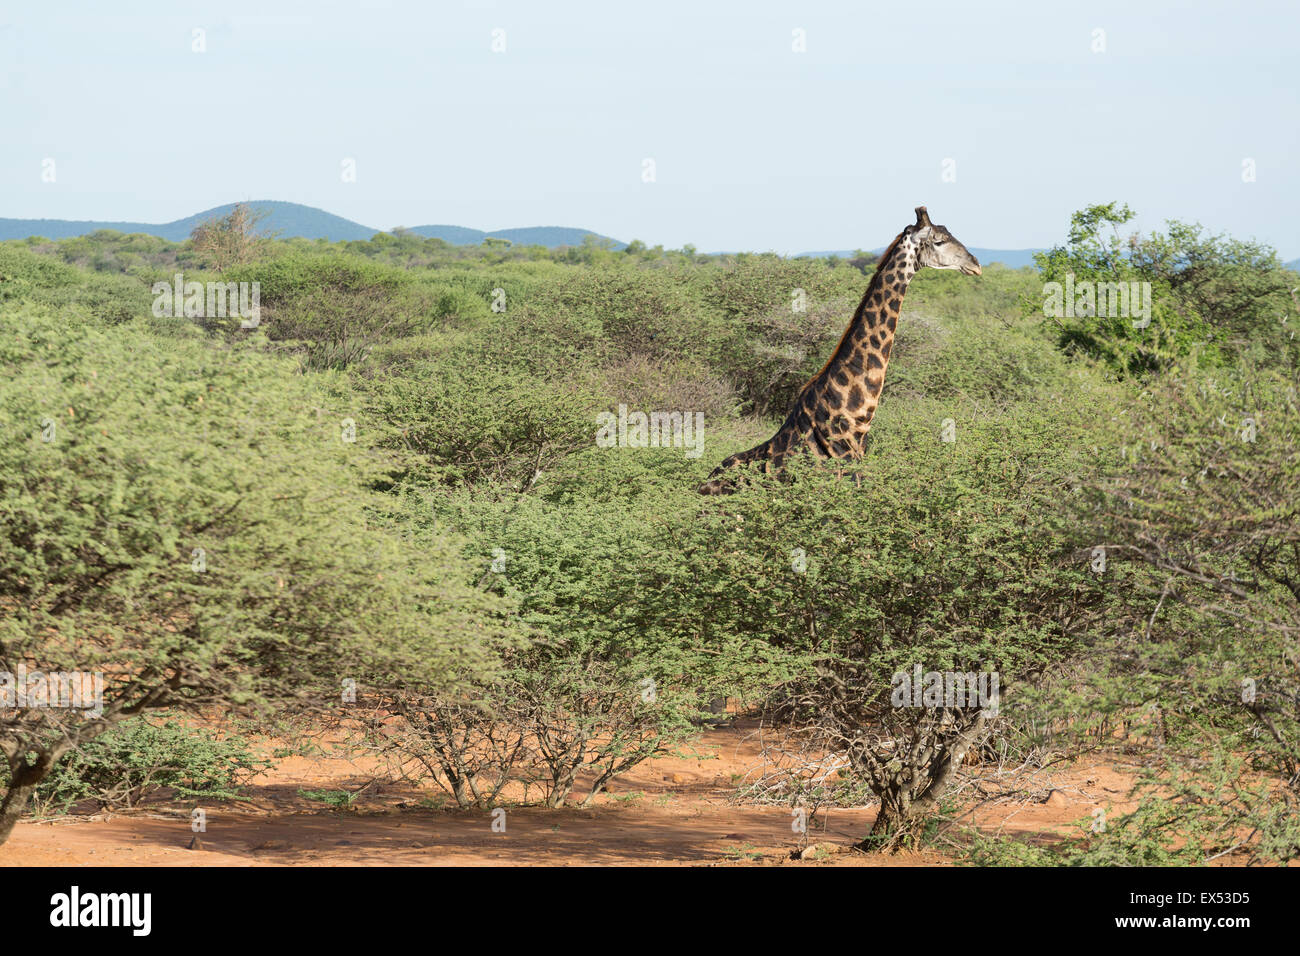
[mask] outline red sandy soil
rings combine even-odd
[[[668,757],[646,762],[614,782],[586,808],[506,807],[506,833],[494,832],[487,812],[432,809],[418,805],[432,794],[405,784],[372,782],[347,810],[336,810],[302,795],[299,790],[357,790],[375,778],[375,768],[337,757],[284,759],[246,787],[247,800],[206,803],[207,827],[194,846],[187,805],[164,802],[127,812],[71,815],[47,821],[21,822],[0,852],[0,866],[174,866],[657,865],[950,866],[954,859],[936,851],[882,855],[847,852],[848,846],[865,836],[875,816],[873,808],[835,809],[815,817],[806,841],[793,831],[790,808],[740,805],[733,802],[736,781],[762,763],[758,742],[742,721],[737,726],[707,730],[696,748],[698,757]],[[1040,772],[1028,793],[979,806],[971,816],[982,831],[1047,839],[1070,832],[1070,824],[1090,817],[1095,806],[1115,814],[1131,807],[1126,798],[1131,778],[1108,764],[1077,762],[1063,769]],[[792,851],[816,844],[808,859],[792,860]]]

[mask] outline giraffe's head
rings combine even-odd
[[[919,266],[939,269],[958,270],[969,275],[980,275],[982,271],[977,258],[969,252],[963,244],[955,238],[945,226],[932,224],[925,206],[920,206],[915,209],[917,220],[915,225],[908,227],[905,233],[917,248]]]

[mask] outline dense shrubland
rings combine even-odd
[[[709,502],[693,490],[718,460],[767,436],[802,383],[826,361],[866,281],[870,259],[815,261],[649,249],[458,247],[401,232],[364,242],[173,243],[118,235],[1,244],[0,428],[0,668],[105,670],[108,684],[103,717],[0,710],[9,825],[33,795],[115,793],[100,777],[112,736],[160,711],[335,721],[408,778],[443,789],[457,806],[492,806],[512,785],[552,806],[586,799],[638,760],[687,746],[718,696],[761,714],[767,731],[842,757],[840,800],[869,794],[883,806],[870,846],[920,839],[968,762],[1000,754],[1031,768],[1041,752],[1119,751],[1140,770],[1147,797],[1136,814],[1051,848],[968,839],[973,859],[1046,862],[1199,861],[1228,850],[1271,861],[1300,853],[1295,638],[1300,626],[1300,463],[1295,344],[1281,319],[1296,281],[1268,250],[1175,224],[1151,238],[1118,236],[1128,212],[1110,205],[1078,213],[1066,241],[1033,270],[919,274],[910,290],[866,460],[846,469],[805,468]],[[180,271],[193,281],[259,282],[263,323],[154,318],[148,288]],[[1152,282],[1152,324],[1043,316],[1043,284],[1064,277]],[[596,413],[629,409],[704,414],[703,449],[596,447]],[[892,706],[891,678],[914,668],[1000,675],[1000,708]],[[227,793],[251,765],[238,751],[189,748],[222,769],[207,786],[182,767],[122,780],[131,800],[163,778],[190,795]],[[765,789],[765,799],[807,800],[807,784],[794,775]],[[83,763],[101,773],[80,790],[66,776]]]

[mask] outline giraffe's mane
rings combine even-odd
[[[835,348],[823,367],[805,383],[804,389],[823,374],[839,354],[846,340],[860,317],[863,305],[866,301],[882,269],[892,256],[904,235],[905,231],[899,233],[888,246],[877,261],[877,265],[861,302],[852,317]]]
[[[872,278],[874,282],[875,275],[892,256],[905,233],[905,230],[896,236],[881,255],[877,263],[877,267]]]

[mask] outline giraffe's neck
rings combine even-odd
[[[827,366],[826,372],[836,384],[861,385],[867,416],[872,414],[878,401],[894,340],[896,326],[908,285],[919,267],[915,246],[900,238],[888,251],[876,271],[839,345]]]

